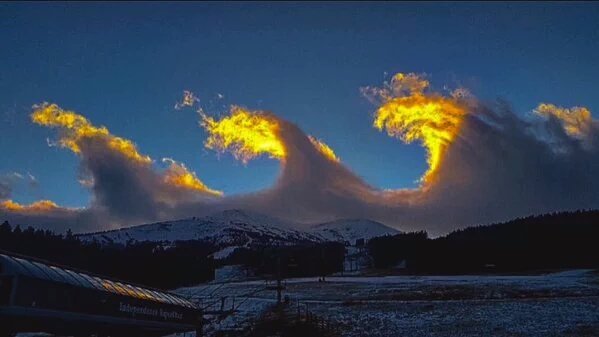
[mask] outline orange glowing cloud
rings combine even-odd
[[[280,136],[280,125],[278,119],[273,116],[263,112],[250,111],[238,106],[231,106],[230,115],[217,120],[207,115],[202,115],[202,125],[208,133],[208,137],[205,143],[206,148],[212,149],[221,152],[228,150],[232,152],[236,159],[240,160],[245,163],[252,159],[262,155],[267,155],[272,158],[277,159],[284,159],[286,156],[286,150],[283,142]]]
[[[32,120],[39,125],[57,128],[61,131],[58,143],[62,147],[67,148],[77,154],[82,154],[81,144],[86,141],[97,141],[104,142],[111,150],[124,156],[130,163],[149,169],[153,161],[149,156],[141,154],[134,143],[130,140],[119,137],[111,134],[105,126],[97,127],[84,117],[72,111],[65,111],[55,104],[45,103],[34,107],[34,111],[31,116]],[[200,192],[215,196],[222,195],[222,192],[211,189],[198,178],[195,173],[188,170],[182,163],[178,163],[172,160],[168,160],[171,165],[164,173],[163,180],[165,184],[189,191]],[[84,184],[90,187],[94,184],[93,179],[83,179]]]
[[[427,161],[429,168],[420,180],[425,184],[433,182],[448,147],[459,133],[464,117],[467,113],[467,109],[460,101],[460,94],[453,97],[446,97],[436,93],[428,93],[429,82],[418,75],[412,73],[408,74],[399,73],[393,77],[392,81],[381,88],[367,88],[363,89],[364,94],[379,101],[379,106],[375,113],[373,126],[381,131],[386,131],[388,135],[399,138],[406,143],[420,141],[427,151]]]
[[[217,196],[222,196],[224,192],[211,189],[196,176],[195,172],[189,171],[183,163],[179,163],[169,158],[163,158],[163,162],[167,162],[171,164],[164,174],[164,182],[169,185],[174,186],[193,191],[206,193]]]
[[[44,103],[34,107],[34,111],[31,116],[34,123],[44,126],[60,128],[61,134],[59,141],[60,146],[67,148],[80,155],[81,151],[80,146],[81,142],[87,139],[101,139],[107,142],[109,147],[135,162],[148,164],[152,162],[151,158],[139,153],[135,144],[129,140],[118,137],[111,134],[106,127],[96,127],[89,122],[86,118],[74,112],[64,110],[55,104]]]
[[[310,135],[308,137],[310,141],[315,147],[318,151],[330,160],[336,162],[340,162],[340,160],[332,149],[327,144],[320,140]]]
[[[23,213],[44,213],[49,211],[53,211],[61,209],[57,204],[49,200],[42,200],[34,202],[28,205],[23,205],[12,200],[5,200],[0,202],[0,210],[12,212]]]
[[[244,163],[261,155],[267,155],[271,158],[283,160],[287,157],[287,153],[284,141],[281,135],[281,120],[271,114],[260,111],[252,111],[236,106],[231,106],[230,115],[217,120],[202,113],[202,125],[209,135],[205,143],[205,147],[220,152],[230,151],[236,159],[240,160]],[[324,142],[308,134],[308,138],[316,150],[330,160],[336,162],[340,161],[334,151]]]
[[[533,111],[542,116],[555,118],[560,121],[566,133],[571,136],[577,138],[584,138],[591,132],[593,120],[590,110],[585,107],[579,107],[565,108],[546,103],[542,103]]]

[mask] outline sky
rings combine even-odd
[[[58,138],[57,131],[31,123],[32,105],[48,102],[84,115],[95,125],[105,125],[112,134],[132,140],[140,151],[156,160],[156,166],[166,168],[159,158],[168,157],[184,163],[209,186],[228,195],[242,195],[273,186],[281,169],[279,161],[263,156],[244,164],[229,153],[218,153],[203,146],[208,135],[194,110],[173,108],[186,89],[196,94],[204,111],[215,116],[226,114],[232,104],[255,110],[268,110],[326,143],[357,176],[378,189],[418,188],[420,177],[427,171],[426,150],[417,142],[405,144],[373,128],[373,115],[377,108],[359,92],[362,87],[380,85],[398,72],[423,74],[437,92],[448,92],[448,88],[465,87],[481,101],[507,100],[517,114],[526,116],[541,102],[548,101],[559,106],[585,106],[591,111],[599,111],[596,80],[599,76],[599,3],[292,3],[0,3],[0,137],[0,175],[18,174],[35,176],[12,185],[12,199],[23,204],[46,198],[67,207],[85,207],[91,202],[90,190],[78,182],[81,175],[80,159],[73,152],[49,145]]]

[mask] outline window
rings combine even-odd
[[[164,293],[165,296],[170,299],[173,304],[179,305],[183,305],[183,304],[179,299],[172,295],[167,293]]]
[[[69,283],[67,279],[66,281],[63,276],[53,269],[43,265],[45,273],[48,274],[51,279],[57,282],[65,283]]]
[[[22,274],[30,276],[33,276],[24,266],[15,259],[11,257],[2,255],[5,258],[10,262],[11,267],[13,267],[14,268],[16,273],[18,274]]]
[[[114,293],[120,293],[113,285],[110,281],[98,278],[94,278],[108,291]]]
[[[102,284],[92,277],[86,274],[81,273],[80,275],[91,283],[96,289],[104,291],[107,291],[107,289],[102,286]]]
[[[185,304],[187,306],[191,308],[195,308],[195,304],[193,304],[191,300],[189,298],[185,297],[181,297],[183,296],[179,297]]]
[[[150,290],[147,291],[151,292],[160,302],[165,303],[171,303],[171,301],[160,293],[156,291]]]
[[[129,291],[131,295],[137,298],[141,299],[145,299],[144,295],[140,292],[130,285],[126,284],[122,284],[125,288],[125,289]]]
[[[37,267],[29,261],[15,257],[14,259],[20,263],[29,273],[27,273],[34,277],[44,279],[50,279],[50,277]]]
[[[127,296],[131,296],[131,294],[117,282],[113,282],[109,280],[105,280],[105,282],[107,282],[111,284],[120,294]]]
[[[65,268],[65,272],[66,272],[78,281],[83,287],[90,288],[94,288],[94,286],[86,279],[79,274],[70,270],[66,269]]]
[[[184,301],[187,307],[190,308],[195,309],[196,307],[196,306],[192,301],[188,299],[184,299]]]
[[[128,295],[128,293],[123,289],[116,284],[109,280],[104,279],[103,282],[111,286],[116,292],[117,293],[123,295]]]
[[[49,267],[52,268],[52,269],[62,276],[66,283],[71,284],[77,286],[81,286],[81,284],[64,270],[63,269],[52,266]]]
[[[45,277],[43,278],[51,279],[51,275],[50,274],[47,270],[47,267],[44,265],[38,262],[34,261],[26,261],[30,264],[34,266],[34,268],[35,268],[40,271],[40,275],[42,275]]]
[[[153,295],[148,291],[142,288],[136,287],[135,287],[137,290],[144,294],[145,298],[155,301],[161,301]]]

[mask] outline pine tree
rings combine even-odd
[[[8,221],[4,221],[0,226],[0,234],[4,235],[8,234],[12,232],[12,230],[11,226]]]
[[[66,235],[65,238],[67,241],[71,241],[75,238],[71,229],[70,228],[66,231]]]

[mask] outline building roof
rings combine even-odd
[[[0,254],[0,262],[6,269],[11,270],[16,273],[40,279],[69,284],[80,287],[88,288],[140,299],[145,300],[197,309],[197,306],[188,300],[178,295],[162,291],[134,285],[88,274],[83,272],[75,271],[66,268],[51,265],[24,258],[2,254]]]

